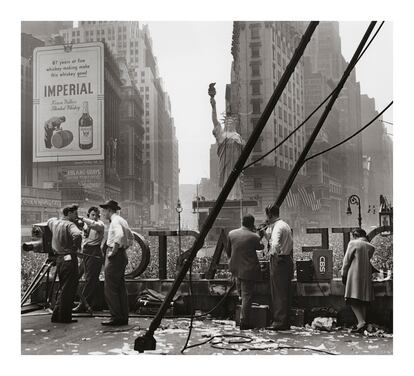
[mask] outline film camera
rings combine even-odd
[[[22,243],[22,249],[27,252],[32,251],[36,253],[48,254],[48,256],[30,284],[28,288],[21,298],[21,307],[22,307],[39,285],[46,274],[47,278],[49,282],[49,272],[52,267],[56,265],[55,261],[54,252],[52,248],[52,233],[46,223],[33,224],[32,231],[32,241]],[[54,273],[52,284],[52,288],[49,287],[49,283],[47,283],[47,290],[46,294],[47,298],[46,302],[44,306],[49,307],[54,284],[56,277],[56,273]]]
[[[27,252],[32,251],[36,253],[49,253],[49,254],[53,253],[52,246],[52,233],[48,227],[46,222],[42,223],[38,223],[33,225],[32,230],[31,237],[32,235],[32,241],[22,243],[22,249]]]

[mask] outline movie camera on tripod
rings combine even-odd
[[[37,288],[45,275],[47,276],[46,281],[46,307],[50,305],[51,295],[56,277],[56,272],[54,274],[51,286],[49,277],[51,268],[56,265],[56,257],[52,248],[52,233],[46,223],[38,223],[33,225],[32,230],[32,240],[28,242],[23,242],[22,247],[23,251],[48,254],[48,256],[21,299],[21,306],[23,306],[30,296]]]

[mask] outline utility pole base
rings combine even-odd
[[[134,350],[140,352],[138,353],[142,353],[146,350],[155,350],[156,348],[156,341],[154,337],[150,334],[147,332],[142,336],[140,336],[136,338],[134,345]]]

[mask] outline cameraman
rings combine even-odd
[[[94,301],[99,285],[99,277],[103,262],[101,246],[103,240],[105,227],[103,222],[100,219],[100,212],[98,207],[93,206],[88,209],[87,217],[80,217],[79,219],[86,225],[86,229],[84,230],[83,249],[84,255],[81,266],[85,274],[85,281],[83,289],[81,293],[90,307],[95,308]],[[79,313],[86,312],[87,309],[81,301],[77,307],[73,309],[73,313]]]
[[[59,280],[59,292],[52,315],[51,321],[55,323],[70,323],[78,321],[72,319],[72,305],[76,294],[78,283],[78,269],[77,250],[81,247],[82,237],[82,232],[75,223],[78,219],[78,205],[74,204],[63,208],[63,216],[61,219],[53,218],[49,219],[47,224],[52,233],[52,247],[57,257],[56,261],[57,273]]]

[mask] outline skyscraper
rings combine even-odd
[[[370,161],[368,180],[368,187],[363,186],[366,191],[368,202],[367,200],[366,205],[378,205],[379,201],[379,196],[382,194],[392,201],[392,162],[392,150],[390,147],[390,140],[385,127],[381,121],[381,116],[362,133],[362,139],[363,153]],[[375,106],[375,98],[371,98],[365,94],[361,96],[361,117],[363,125],[367,124],[373,118],[378,115]]]
[[[347,64],[341,53],[341,42],[338,22],[321,22],[318,26],[305,53],[309,60],[312,73],[322,73],[326,79],[331,91],[333,90],[340,79],[343,73],[346,68]],[[357,194],[362,196],[363,176],[362,140],[360,134],[334,151],[339,159],[339,163],[336,164],[338,171],[337,175],[342,177],[341,190],[343,198],[342,203],[341,212],[344,213],[346,209],[346,198],[353,194]],[[356,81],[355,68],[348,78],[336,102],[334,107],[338,112],[338,122],[339,120],[338,132],[330,132],[329,142],[333,144],[349,136],[361,127],[361,115],[360,84]]]
[[[232,51],[233,59],[231,78],[231,111],[238,114],[240,119],[239,131],[244,140],[248,139],[293,54],[303,31],[303,24],[299,22],[246,22],[236,21],[233,27]],[[259,204],[256,209],[256,215],[263,216],[265,206],[274,202],[284,183],[288,174],[293,167],[304,146],[306,134],[303,127],[281,147],[253,166],[245,170],[243,185],[243,199],[255,198]],[[272,148],[286,137],[305,117],[304,66],[302,60],[297,66],[291,78],[251,154],[250,161],[254,161]],[[285,203],[281,208],[285,215],[294,216],[293,208]],[[298,182],[306,176],[306,165],[299,171]]]
[[[148,25],[143,25],[141,29],[138,21],[80,21],[78,27],[66,29],[59,31],[66,43],[76,43],[92,41],[103,41],[116,56],[125,58],[138,89],[143,99],[143,122],[144,130],[142,156],[144,167],[144,186],[143,190],[146,195],[145,202],[148,208],[144,209],[148,214],[147,216],[151,222],[158,223],[165,220],[167,210],[169,219],[173,214],[175,205],[171,188],[173,181],[170,171],[177,175],[178,171],[174,164],[178,166],[178,161],[173,161],[172,154],[165,151],[162,145],[167,142],[172,143],[174,139],[166,139],[167,135],[171,137],[175,132],[171,112],[171,104],[165,96],[165,91],[158,70],[157,60],[153,53],[152,42]],[[174,188],[178,191],[178,187]]]

